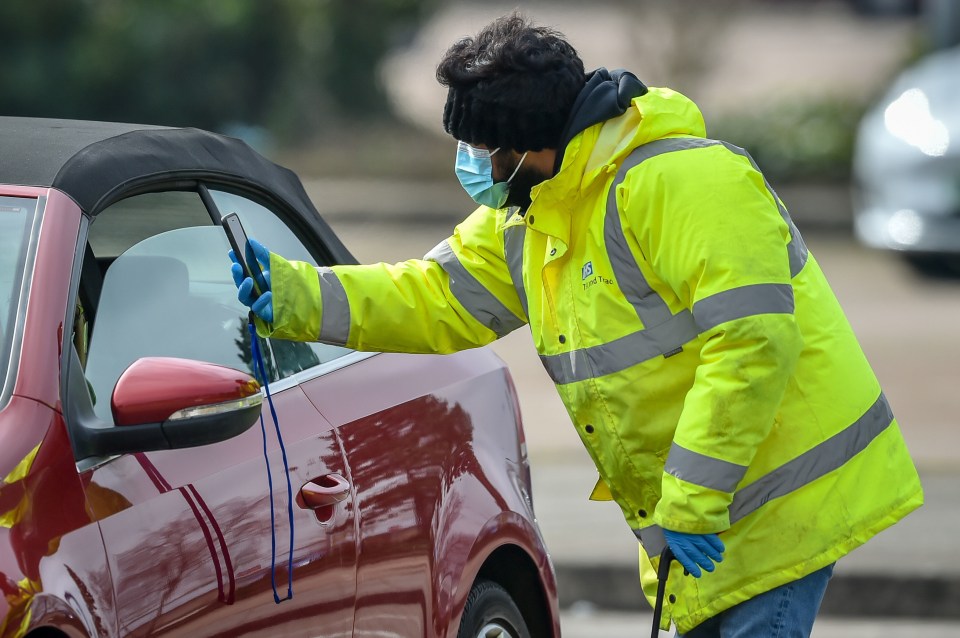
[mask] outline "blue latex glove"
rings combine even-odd
[[[681,563],[687,572],[698,579],[702,574],[700,567],[711,573],[715,568],[714,563],[723,562],[722,554],[725,550],[724,544],[716,534],[692,534],[663,530],[665,538],[677,561]]]
[[[251,237],[248,241],[254,256],[259,263],[266,282],[266,290],[261,291],[261,295],[255,298],[254,283],[252,278],[245,276],[242,266],[238,263],[234,251],[230,250],[228,254],[233,263],[231,269],[231,273],[238,288],[238,298],[241,303],[250,308],[257,316],[268,324],[273,322],[272,292],[270,290],[270,254],[268,249]]]

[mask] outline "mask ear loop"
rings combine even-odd
[[[518,172],[524,161],[528,153],[529,152],[525,152],[518,163],[516,168],[510,176],[506,181],[507,184],[510,184]]]

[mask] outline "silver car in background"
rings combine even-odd
[[[928,55],[898,76],[884,96],[864,117],[859,128],[853,157],[854,199],[854,230],[858,239],[869,246],[899,251],[924,274],[960,276],[960,46]]]

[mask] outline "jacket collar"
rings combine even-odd
[[[561,136],[554,168],[555,174],[561,167],[567,146],[578,134],[592,126],[623,114],[631,105],[633,99],[647,93],[648,89],[634,74],[622,69],[616,69],[611,72],[601,67],[587,75],[587,80],[574,103]]]
[[[630,107],[621,114],[593,124],[576,134],[565,147],[559,171],[550,179],[533,188],[531,195],[532,203],[527,214],[535,216],[534,228],[569,242],[570,216],[582,199],[589,196],[593,189],[600,188],[607,183],[607,175],[616,171],[623,158],[638,146],[663,137],[682,136],[705,137],[705,128],[702,115],[694,103],[680,93],[664,88],[652,88],[643,95],[632,99]]]

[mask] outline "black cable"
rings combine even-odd
[[[670,563],[674,560],[674,556],[668,545],[661,554],[657,574],[658,586],[654,610],[653,623],[651,638],[658,638],[663,608],[663,601],[665,593],[666,585],[669,574]]]

